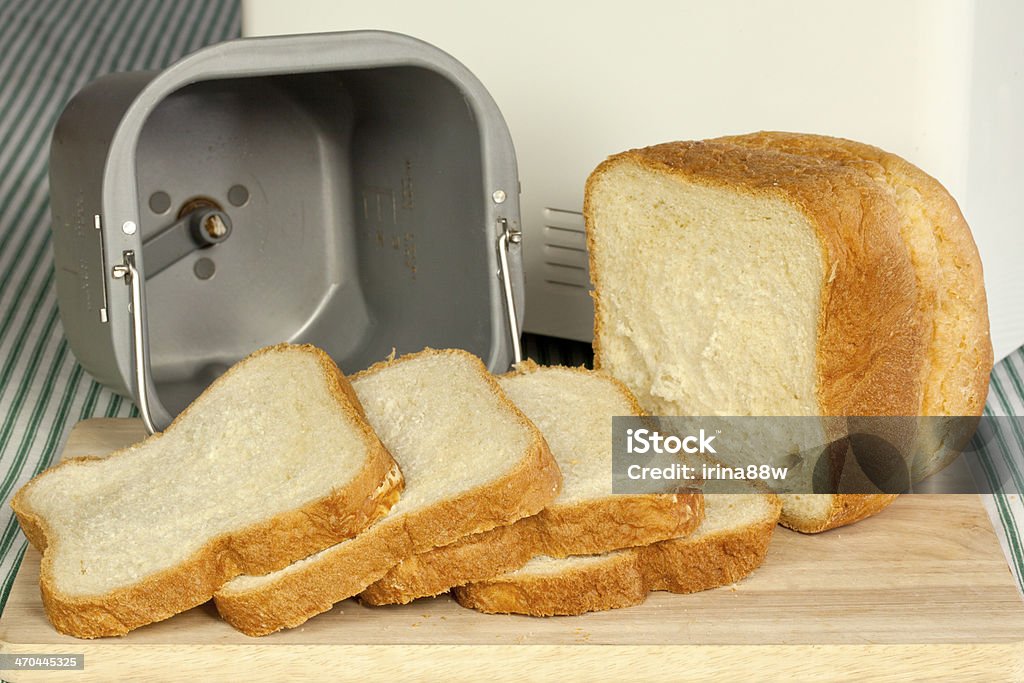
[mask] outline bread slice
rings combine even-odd
[[[779,498],[770,494],[706,494],[705,499],[706,518],[691,536],[600,555],[561,558],[537,557],[519,570],[488,580],[468,584],[454,589],[452,594],[461,605],[489,613],[514,613],[536,616],[575,615],[591,611],[631,606],[643,602],[650,591],[670,591],[676,593],[691,593],[733,583],[747,576],[763,563],[780,511]]]
[[[259,636],[299,624],[363,590],[404,558],[449,543],[460,537],[510,523],[539,511],[560,492],[561,473],[538,429],[510,402],[478,358],[461,350],[428,350],[376,365],[351,380],[370,422],[401,465],[407,484],[402,498],[384,518],[358,536],[269,575],[240,577],[221,588],[214,597],[218,610],[227,621],[248,635]]]
[[[505,392],[543,432],[564,476],[561,495],[542,512],[509,525],[467,537],[447,546],[407,558],[362,593],[362,600],[373,605],[400,603],[445,592],[453,586],[494,576],[518,567],[539,554],[558,556],[600,553],[619,548],[642,545],[691,533],[703,517],[703,497],[697,492],[651,495],[612,494],[611,417],[643,414],[633,395],[619,382],[605,374],[577,368],[541,367],[528,361],[498,380]]]
[[[594,291],[596,364],[626,383],[649,412],[665,415],[756,415],[777,416],[916,415],[921,405],[930,332],[922,318],[914,267],[900,231],[902,220],[892,190],[859,168],[835,160],[715,141],[670,143],[615,155],[600,165],[587,181],[584,209]],[[783,522],[802,531],[815,532],[856,521],[886,506],[893,496],[806,495],[786,500]]]
[[[238,574],[270,572],[357,533],[388,510],[398,498],[403,479],[394,461],[364,420],[349,383],[326,354],[311,346],[278,345],[256,352],[227,371],[200,395],[164,432],[102,458],[74,458],[41,473],[17,492],[11,504],[29,541],[43,553],[40,575],[42,598],[49,619],[60,632],[84,638],[124,634],[137,627],[167,618],[209,600],[220,586]]]

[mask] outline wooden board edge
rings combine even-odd
[[[1024,679],[1024,641],[1010,644],[849,645],[693,646],[553,645],[279,645],[260,647],[241,645],[142,646],[84,641],[80,644],[62,646],[0,643],[0,652],[15,654],[85,654],[85,668],[81,671],[3,671],[3,677],[10,681],[178,681],[192,677],[262,681],[276,681],[310,677],[367,681],[421,680],[472,681],[516,681],[556,678],[563,680],[745,680],[756,670],[762,679],[817,679],[861,681],[954,680],[1016,681]]]

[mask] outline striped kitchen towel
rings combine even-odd
[[[7,504],[14,490],[51,463],[74,422],[94,416],[132,416],[134,407],[87,376],[70,353],[62,331],[55,298],[48,195],[48,148],[52,129],[64,105],[77,90],[100,75],[116,71],[160,69],[200,47],[240,35],[240,9],[237,0],[190,0],[167,2],[155,0],[0,0],[0,500],[5,501],[0,512],[0,609],[6,600],[26,542]]]
[[[1024,594],[1024,546],[1021,541],[1024,536],[1024,503],[1019,493],[1005,493],[982,496],[986,508],[998,533],[1001,544],[1017,582],[1018,590]],[[991,416],[1024,416],[1024,346],[996,365],[992,373],[989,394],[984,413]],[[1019,459],[1011,456],[1011,452],[1020,453],[1024,444],[1024,420],[1014,420],[1007,423],[1012,428],[999,430],[1008,433],[988,444],[984,457],[979,459],[985,466],[990,483],[994,488],[999,480],[1013,483],[1012,490],[1024,492],[1024,474],[1021,470]]]

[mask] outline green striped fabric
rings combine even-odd
[[[72,357],[63,336],[55,300],[50,242],[46,155],[51,130],[64,104],[76,90],[97,76],[114,71],[162,68],[181,56],[207,44],[239,35],[239,6],[234,0],[161,2],[154,0],[0,0],[0,476],[0,575],[0,610],[6,599],[26,543],[6,504],[15,489],[52,462],[71,427],[79,420],[95,416],[133,416],[134,406],[90,379]],[[1019,584],[1024,572],[1024,502],[1016,495],[986,496],[986,503]],[[1024,350],[1019,350],[995,368],[987,410],[991,415],[1024,415]],[[529,356],[553,362],[584,363],[590,349],[527,338]],[[997,443],[989,466],[991,478],[1012,477],[1024,490],[1024,473],[1012,466]],[[1024,433],[1014,436],[1024,443]]]
[[[1024,546],[1021,541],[1024,536],[1024,502],[1018,493],[982,496],[986,508],[1000,537],[1000,541],[1020,590],[1024,594]],[[1024,348],[1020,348],[995,366],[991,376],[990,389],[984,413],[991,416],[1024,415]],[[1019,454],[1024,443],[1024,421],[1014,420],[1012,434],[1015,448],[1006,442],[1012,435],[1003,435],[1004,430],[997,430],[998,438],[987,448],[986,456],[978,460],[984,466],[991,485],[995,487],[997,482],[1013,482],[1012,490],[1024,493],[1024,474],[1017,459],[1010,456],[1011,448]]]
[[[0,609],[5,603],[26,543],[7,503],[16,489],[52,462],[73,423],[92,416],[132,416],[135,407],[88,377],[70,354],[60,323],[53,284],[47,168],[50,135],[63,106],[78,89],[100,75],[118,71],[160,69],[200,47],[240,35],[240,9],[237,0],[192,0],[169,2],[153,0],[0,0],[0,476],[0,578]]]

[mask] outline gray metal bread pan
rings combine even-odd
[[[518,178],[513,143],[499,109],[479,81],[451,56],[421,41],[390,32],[352,32],[235,40],[202,49],[161,72],[111,73],[84,87],[67,105],[53,134],[50,169],[58,305],[70,347],[85,369],[99,381],[135,400],[151,431],[161,429],[228,366],[260,346],[285,341],[313,343],[325,349],[347,373],[358,370],[396,350],[400,353],[430,347],[462,347],[480,356],[493,371],[504,371],[517,358],[523,287],[519,240]]]

